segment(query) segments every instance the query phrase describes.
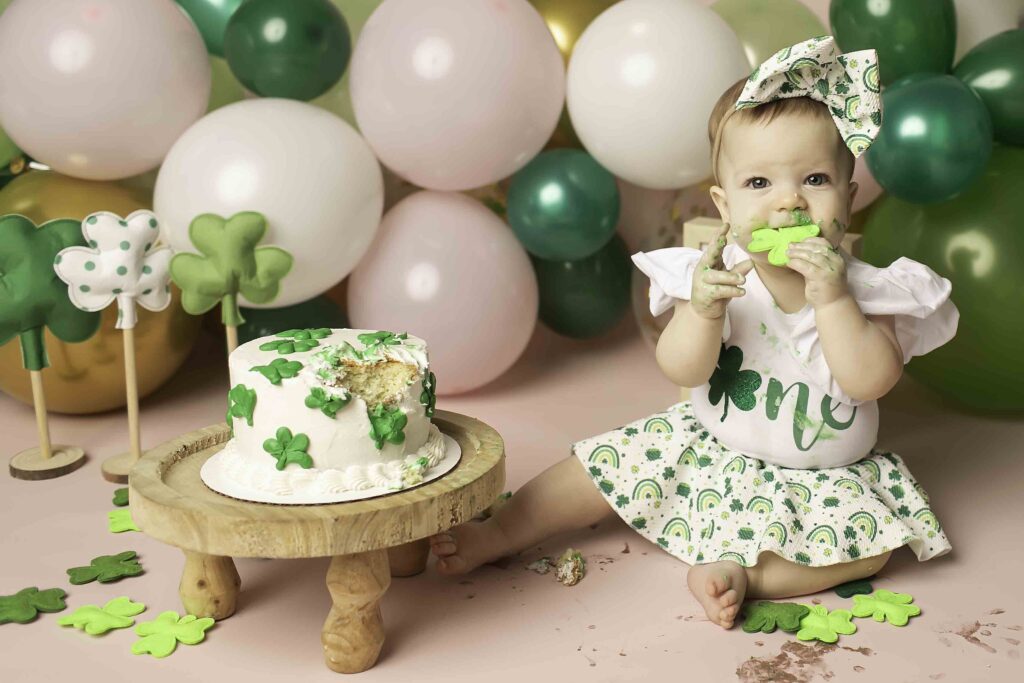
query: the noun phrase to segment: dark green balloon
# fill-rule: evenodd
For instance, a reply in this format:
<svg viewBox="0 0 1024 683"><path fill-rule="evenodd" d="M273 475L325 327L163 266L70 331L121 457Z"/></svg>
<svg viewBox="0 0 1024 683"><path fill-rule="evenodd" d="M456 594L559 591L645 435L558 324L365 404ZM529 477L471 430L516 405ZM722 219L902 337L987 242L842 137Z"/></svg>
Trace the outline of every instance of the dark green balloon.
<svg viewBox="0 0 1024 683"><path fill-rule="evenodd" d="M351 42L347 25L340 11L327 0L246 0L229 20L224 40L225 55L233 73L244 86L262 96L309 100L321 95L340 80L347 66L351 51Z"/></svg>
<svg viewBox="0 0 1024 683"><path fill-rule="evenodd" d="M953 0L832 0L830 7L830 23L838 45L843 52L870 49L877 50L882 85L888 85L905 76L919 72L948 73L951 68L956 48L956 16Z"/></svg>
<svg viewBox="0 0 1024 683"><path fill-rule="evenodd" d="M992 124L987 109L977 94L952 75L914 74L895 83L882 91L883 121L879 135L866 154L866 161L876 180L888 193L910 202L927 203L947 200L964 190L984 172L992 150Z"/></svg>
<svg viewBox="0 0 1024 683"><path fill-rule="evenodd" d="M241 312L245 321L238 329L239 344L261 337L296 328L315 328L319 327L344 328L348 326L347 317L338 305L326 296L320 296L291 306L272 309L241 308Z"/></svg>
<svg viewBox="0 0 1024 683"><path fill-rule="evenodd" d="M197 26L209 53L224 57L224 37L229 20L243 0L176 0L177 4L183 8Z"/></svg>
<svg viewBox="0 0 1024 683"><path fill-rule="evenodd" d="M978 409L1001 412L1024 411L1024 354L1021 350L1024 331L1024 224L1021 219L1021 199L1024 195L1024 149L997 145L984 175L963 194L948 202L921 206L884 195L873 207L864 230L864 259L878 266L885 266L903 255L925 264L952 282L952 298L961 315L958 331L953 341L911 362L906 369L912 376L948 397Z"/></svg>
<svg viewBox="0 0 1024 683"><path fill-rule="evenodd" d="M610 241L593 255L577 261L551 261L531 257L538 280L540 304L539 313L541 321L554 331L565 336L582 339L596 337L606 332L619 322L629 306L630 290L630 262L625 244L619 235L614 235Z"/></svg>
<svg viewBox="0 0 1024 683"><path fill-rule="evenodd" d="M995 138L999 142L1015 145L1024 145L1024 29L1015 29L998 34L977 45L963 57L954 70L954 75L973 89L983 100L991 116Z"/></svg>
<svg viewBox="0 0 1024 683"><path fill-rule="evenodd" d="M514 175L508 194L508 221L524 247L536 257L551 260L578 260L593 254L607 244L614 232L619 216L620 200L615 178L585 151L574 149L555 149L540 154Z"/></svg>

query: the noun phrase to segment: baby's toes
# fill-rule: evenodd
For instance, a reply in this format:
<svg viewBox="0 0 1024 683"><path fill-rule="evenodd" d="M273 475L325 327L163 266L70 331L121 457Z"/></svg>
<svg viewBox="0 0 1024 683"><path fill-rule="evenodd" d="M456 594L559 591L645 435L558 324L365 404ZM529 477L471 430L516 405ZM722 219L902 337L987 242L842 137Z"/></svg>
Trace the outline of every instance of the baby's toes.
<svg viewBox="0 0 1024 683"><path fill-rule="evenodd" d="M729 629L733 624L736 618L739 609L739 605L735 604L730 606L729 606L722 609L719 614L719 619L722 626Z"/></svg>
<svg viewBox="0 0 1024 683"><path fill-rule="evenodd" d="M734 589L729 589L722 594L719 598L719 604L724 608L734 605L738 602L738 592Z"/></svg>
<svg viewBox="0 0 1024 683"><path fill-rule="evenodd" d="M453 535L445 533L433 536L430 540L431 551L439 557L449 556L457 552L457 546Z"/></svg>
<svg viewBox="0 0 1024 683"><path fill-rule="evenodd" d="M708 595L713 597L717 597L730 588L731 581L729 575L724 575L712 573L708 577L705 588Z"/></svg>

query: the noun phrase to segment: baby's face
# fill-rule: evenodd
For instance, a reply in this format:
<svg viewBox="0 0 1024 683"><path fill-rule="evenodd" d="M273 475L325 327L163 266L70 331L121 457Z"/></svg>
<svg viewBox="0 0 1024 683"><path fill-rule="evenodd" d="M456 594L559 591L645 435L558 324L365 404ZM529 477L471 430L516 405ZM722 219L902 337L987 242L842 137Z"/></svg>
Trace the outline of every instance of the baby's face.
<svg viewBox="0 0 1024 683"><path fill-rule="evenodd" d="M839 245L849 225L852 200L857 186L849 180L852 170L836 128L831 121L811 116L786 114L777 117L769 123L748 123L732 118L726 124L719 157L719 178L722 185L711 188L712 197L730 228L731 239L746 251L751 239L751 232L761 228L779 228L798 224L802 213L820 226L822 236L835 246ZM750 255L757 262L767 264L767 252L755 252Z"/></svg>

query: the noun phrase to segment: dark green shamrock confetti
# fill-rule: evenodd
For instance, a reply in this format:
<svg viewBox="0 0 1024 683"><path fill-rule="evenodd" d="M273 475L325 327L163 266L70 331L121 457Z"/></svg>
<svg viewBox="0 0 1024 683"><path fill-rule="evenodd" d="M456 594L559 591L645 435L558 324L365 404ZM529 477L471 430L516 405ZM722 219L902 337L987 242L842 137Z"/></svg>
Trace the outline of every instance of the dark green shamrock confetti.
<svg viewBox="0 0 1024 683"><path fill-rule="evenodd" d="M755 370L741 370L744 352L737 346L727 347L723 344L719 357L717 366L710 380L710 386L708 397L712 405L716 405L724 399L722 421L726 418L730 399L740 410L751 411L756 405L755 391L761 386L762 378Z"/></svg>
<svg viewBox="0 0 1024 683"><path fill-rule="evenodd" d="M336 417L337 412L346 406L351 400L351 395L341 396L328 395L325 390L319 387L314 387L305 399L305 404L308 408L321 410L323 414L332 419Z"/></svg>
<svg viewBox="0 0 1024 683"><path fill-rule="evenodd" d="M244 418L249 427L253 426L253 415L256 403L257 397L255 390L249 388L242 384L238 384L229 390L228 399L228 407L226 417L226 421L230 427L233 422L233 418Z"/></svg>
<svg viewBox="0 0 1024 683"><path fill-rule="evenodd" d="M314 329L295 329L279 332L275 336L282 338L261 344L259 349L265 351L276 351L282 355L298 352L304 352L319 346L319 339L325 338L330 335L330 328L316 328Z"/></svg>
<svg viewBox="0 0 1024 683"><path fill-rule="evenodd" d="M745 620L742 627L745 633L772 633L778 629L791 633L799 630L801 621L810 611L807 606L794 603L779 603L768 601L759 601L752 603L748 603L744 608Z"/></svg>
<svg viewBox="0 0 1024 683"><path fill-rule="evenodd" d="M425 406L425 413L427 417L433 417L435 412L436 400L436 378L433 372L428 371L424 376L422 382L423 390L418 401Z"/></svg>
<svg viewBox="0 0 1024 683"><path fill-rule="evenodd" d="M113 582L125 577L132 577L143 573L143 569L137 559L137 553L133 551L126 551L116 555L95 557L91 562L89 566L72 568L67 570L71 583L75 585L84 584L97 580L101 583Z"/></svg>
<svg viewBox="0 0 1024 683"><path fill-rule="evenodd" d="M0 596L0 624L11 623L28 623L34 620L39 612L57 612L66 609L65 600L66 592L58 588L53 588L40 591L37 587L28 587L13 595Z"/></svg>
<svg viewBox="0 0 1024 683"><path fill-rule="evenodd" d="M407 423L407 417L398 406L388 411L383 404L379 404L369 412L368 416L371 423L371 437L374 441L378 450L383 448L384 441L394 444L401 444L405 438L403 430Z"/></svg>
<svg viewBox="0 0 1024 683"><path fill-rule="evenodd" d="M258 372L274 385L279 385L282 379L287 379L295 377L303 367L302 363L281 358L277 358L265 366L254 366L249 370Z"/></svg>
<svg viewBox="0 0 1024 683"><path fill-rule="evenodd" d="M850 598L857 594L869 594L873 592L873 588L870 580L874 576L847 582L836 586L834 590L837 595L844 598Z"/></svg>
<svg viewBox="0 0 1024 683"><path fill-rule="evenodd" d="M123 507L129 505L129 495L128 497L129 489L126 487L122 488L119 488L114 491L113 504L118 507Z"/></svg>
<svg viewBox="0 0 1024 683"><path fill-rule="evenodd" d="M307 451L310 444L309 437L301 433L293 436L291 431L286 427L281 427L276 431L275 438L265 440L262 448L277 460L276 468L283 471L288 464L294 463L307 470L313 466L313 461Z"/></svg>

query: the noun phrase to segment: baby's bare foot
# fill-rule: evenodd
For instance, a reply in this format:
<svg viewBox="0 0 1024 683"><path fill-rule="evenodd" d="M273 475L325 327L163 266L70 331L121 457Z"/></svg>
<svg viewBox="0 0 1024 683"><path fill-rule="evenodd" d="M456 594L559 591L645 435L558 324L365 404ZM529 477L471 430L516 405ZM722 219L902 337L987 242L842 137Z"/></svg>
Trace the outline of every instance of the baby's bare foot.
<svg viewBox="0 0 1024 683"><path fill-rule="evenodd" d="M496 560L511 552L504 534L499 525L491 520L480 522L469 522L458 526L430 538L431 552L438 557L436 565L438 572L444 575L456 575L468 573L482 564Z"/></svg>
<svg viewBox="0 0 1024 683"><path fill-rule="evenodd" d="M731 628L742 604L747 586L747 575L744 567L733 561L726 560L692 566L687 575L687 582L691 591L704 608L710 621L727 629Z"/></svg>

